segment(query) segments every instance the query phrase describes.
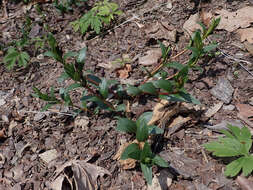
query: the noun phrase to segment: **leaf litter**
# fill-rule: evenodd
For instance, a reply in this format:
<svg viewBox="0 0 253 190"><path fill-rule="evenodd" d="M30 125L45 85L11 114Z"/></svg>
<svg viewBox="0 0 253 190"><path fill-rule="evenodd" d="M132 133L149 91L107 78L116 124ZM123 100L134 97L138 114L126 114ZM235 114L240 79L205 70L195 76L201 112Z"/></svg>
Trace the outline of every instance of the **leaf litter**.
<svg viewBox="0 0 253 190"><path fill-rule="evenodd" d="M50 185L50 187L54 190L63 190L67 188L73 190L96 190L98 189L97 180L98 177L102 177L105 175L111 175L111 173L107 170L103 168L86 162L87 161L81 160L71 160L60 166L57 166L54 176Z"/></svg>

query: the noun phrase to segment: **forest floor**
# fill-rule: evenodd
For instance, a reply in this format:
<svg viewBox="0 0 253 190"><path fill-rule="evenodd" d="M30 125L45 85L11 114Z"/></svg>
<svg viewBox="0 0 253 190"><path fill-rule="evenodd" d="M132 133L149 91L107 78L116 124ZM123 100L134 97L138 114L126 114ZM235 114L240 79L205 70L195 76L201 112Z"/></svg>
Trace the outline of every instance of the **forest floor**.
<svg viewBox="0 0 253 190"><path fill-rule="evenodd" d="M22 33L22 27L30 20L31 29L28 36L32 39L39 38L43 41L43 37L47 35L46 28L53 33L64 52L77 51L87 46L87 57L85 63L85 69L93 72L97 75L109 79L116 79L124 84L128 83L135 84L144 80L145 72L144 67L151 71L158 63L158 59L151 61L150 65L145 65L145 55L150 51L156 52L159 48L158 39L172 48L172 56L182 52L189 42L189 33L196 28L196 23L191 18L198 18L205 24L209 22L211 17L218 16L225 20L225 24L221 23L212 38L219 44L216 55L198 62L203 71L191 71L186 89L202 103L199 107L186 104L174 115L162 123L167 130L161 141L162 145L159 154L170 163L171 167L166 169L153 167L153 177L157 182L148 187L139 166L125 170L115 156L121 145L132 140L131 136L117 132L115 128L117 124L116 119L108 113L91 114L83 113L74 118L70 109L58 106L45 113L39 111L46 103L31 95L35 86L45 92L52 86L58 88L63 85L57 81L63 70L62 65L43 55L47 47L35 49L34 44L25 48L31 58L28 68L20 68L16 67L10 71L5 68L4 64L0 64L0 189L27 190L50 189L52 184L58 184L57 189L72 189L64 183L55 183L56 174L68 161L79 160L94 166L98 166L91 175L96 181L99 189L123 190L134 189L211 190L237 190L245 188L233 178L225 178L224 171L226 162L220 158L216 158L203 148L202 144L216 139L220 135L219 130L225 127L227 123L239 126L244 124L253 130L253 35L253 15L245 14L249 18L244 18L240 10L253 7L253 2L249 0L233 1L221 0L200 1L195 3L188 0L114 0L123 12L112 24L107 31L98 36L92 34L82 35L78 32L74 32L70 23L81 17L86 11L86 7L74 7L72 12L61 14L54 6L52 2L41 1L40 3L6 2L8 17L0 19L0 63L13 40L20 40ZM131 103L130 110L134 118L146 111L152 111L158 103L158 99L142 99ZM176 61L183 63L189 59L189 53L187 52L181 56L177 57ZM228 16L224 10L231 12L237 12L238 17ZM114 65L116 60L126 61L123 65ZM178 118L182 122L176 125L171 122ZM146 57L146 62L158 55L154 53L150 57ZM88 5L92 6L95 2L89 1ZM248 180L253 182L253 177L249 176ZM165 113L171 108L163 108ZM5 15L2 8L0 15ZM242 25L248 20L248 24ZM76 96L81 94L77 91Z"/></svg>

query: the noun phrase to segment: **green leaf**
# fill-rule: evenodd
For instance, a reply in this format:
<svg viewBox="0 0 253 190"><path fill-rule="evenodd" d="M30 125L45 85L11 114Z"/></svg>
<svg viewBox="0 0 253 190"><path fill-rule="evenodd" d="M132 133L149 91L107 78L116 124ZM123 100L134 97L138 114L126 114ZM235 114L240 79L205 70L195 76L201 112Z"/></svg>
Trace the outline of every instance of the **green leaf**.
<svg viewBox="0 0 253 190"><path fill-rule="evenodd" d="M7 69L10 70L13 68L16 62L16 59L11 60L9 63L6 64Z"/></svg>
<svg viewBox="0 0 253 190"><path fill-rule="evenodd" d="M59 101L56 97L55 99L55 96L48 96L48 95L41 92L38 88L34 87L33 88L33 89L35 93L36 94L31 94L35 97L37 97L43 100L53 103L59 103Z"/></svg>
<svg viewBox="0 0 253 190"><path fill-rule="evenodd" d="M29 62L30 56L26 53L28 52L22 52L19 57L19 61L18 62L19 66L23 66L26 67L27 65L28 60Z"/></svg>
<svg viewBox="0 0 253 190"><path fill-rule="evenodd" d="M126 109L126 105L124 104L120 104L119 106L118 104L115 111L119 112L123 112L124 111L125 113Z"/></svg>
<svg viewBox="0 0 253 190"><path fill-rule="evenodd" d="M155 86L164 90L167 92L172 92L173 88L172 83L168 80L161 79L159 80L154 82L154 84Z"/></svg>
<svg viewBox="0 0 253 190"><path fill-rule="evenodd" d="M136 123L133 121L126 118L118 118L117 126L116 130L123 132L130 133L136 133L137 127L136 128Z"/></svg>
<svg viewBox="0 0 253 190"><path fill-rule="evenodd" d="M142 149L140 158L141 162L147 164L151 164L152 158L153 158L153 154L150 146L148 143L149 142L145 142L143 149ZM147 162L147 159L145 158L150 158L150 159L149 163L145 163Z"/></svg>
<svg viewBox="0 0 253 190"><path fill-rule="evenodd" d="M43 54L46 56L51 57L55 59L57 62L59 59L59 58L58 54L55 53L51 51L48 51Z"/></svg>
<svg viewBox="0 0 253 190"><path fill-rule="evenodd" d="M4 57L3 61L6 63L13 60L14 58L15 60L17 56L18 58L19 53L16 51L14 50L9 52L8 50L8 54Z"/></svg>
<svg viewBox="0 0 253 190"><path fill-rule="evenodd" d="M158 42L162 51L162 58L165 59L166 59L170 51L170 47L166 47L162 42L158 40Z"/></svg>
<svg viewBox="0 0 253 190"><path fill-rule="evenodd" d="M200 22L197 23L201 26L201 27L203 31L204 34L206 34L207 30L206 26L202 23Z"/></svg>
<svg viewBox="0 0 253 190"><path fill-rule="evenodd" d="M109 7L105 6L103 6L99 8L99 12L97 14L101 16L106 16L110 14L110 10Z"/></svg>
<svg viewBox="0 0 253 190"><path fill-rule="evenodd" d="M42 113L43 111L47 111L48 109L54 105L56 104L47 103L49 104L47 104L41 109Z"/></svg>
<svg viewBox="0 0 253 190"><path fill-rule="evenodd" d="M100 78L94 75L88 74L87 76L86 74L87 81L93 84L99 85L100 82L101 84L102 80Z"/></svg>
<svg viewBox="0 0 253 190"><path fill-rule="evenodd" d="M221 17L220 17L216 19L211 20L213 21L212 22L209 27L206 33L203 37L203 40L207 38L215 29L219 24L221 19Z"/></svg>
<svg viewBox="0 0 253 190"><path fill-rule="evenodd" d="M173 68L179 70L179 71L183 69L185 66L186 65L176 62L171 62L164 65L169 68Z"/></svg>
<svg viewBox="0 0 253 190"><path fill-rule="evenodd" d="M103 101L103 100L96 96L83 96L81 99L81 101L87 101L85 100L90 101L96 103L99 107L100 108L106 110L108 110L113 111L109 104L109 102L107 102L107 103Z"/></svg>
<svg viewBox="0 0 253 190"><path fill-rule="evenodd" d="M165 99L169 101L180 102L186 102L196 104L198 105L202 103L198 102L200 101L198 100L191 95L191 94L180 91L176 94L172 94L168 96L164 96L162 95L158 96L162 99Z"/></svg>
<svg viewBox="0 0 253 190"><path fill-rule="evenodd" d="M80 83L74 83L70 85L66 88L66 92L68 92L77 88L82 87Z"/></svg>
<svg viewBox="0 0 253 190"><path fill-rule="evenodd" d="M78 54L75 52L70 51L66 53L63 57L64 61L65 60L70 57L76 57Z"/></svg>
<svg viewBox="0 0 253 190"><path fill-rule="evenodd" d="M83 48L79 51L79 52L77 60L78 64L79 63L85 62L84 61L86 57L86 54L87 48L85 47Z"/></svg>
<svg viewBox="0 0 253 190"><path fill-rule="evenodd" d="M169 167L169 166L168 162L164 160L164 159L157 155L154 155L156 156L152 159L153 163L161 167Z"/></svg>
<svg viewBox="0 0 253 190"><path fill-rule="evenodd" d="M157 95L157 92L155 87L151 82L147 82L149 83L146 83L140 86L139 87L140 90L146 93L148 93L152 95Z"/></svg>
<svg viewBox="0 0 253 190"><path fill-rule="evenodd" d="M61 76L56 80L60 83L61 83L65 81L65 80L69 78L69 76L66 72L62 72Z"/></svg>
<svg viewBox="0 0 253 190"><path fill-rule="evenodd" d="M150 125L152 126L148 126L148 131L149 135L153 135L162 134L164 133L164 130L161 128L154 125Z"/></svg>
<svg viewBox="0 0 253 190"><path fill-rule="evenodd" d="M136 160L140 160L140 157L141 151L138 144L136 143L131 143L133 144L128 145L123 152L121 156L121 160L125 160L129 158L131 158Z"/></svg>
<svg viewBox="0 0 253 190"><path fill-rule="evenodd" d="M243 175L246 176L247 176L252 173L253 169L253 156L246 156L248 157L244 157L243 166L242 165Z"/></svg>
<svg viewBox="0 0 253 190"><path fill-rule="evenodd" d="M109 86L107 81L104 77L99 85L99 91L100 93L103 97L105 100L108 96L109 92L109 87L107 86Z"/></svg>
<svg viewBox="0 0 253 190"><path fill-rule="evenodd" d="M102 24L99 18L100 17L95 16L93 18L92 16L90 23L91 21L91 27L94 31L95 29L95 31L98 35L100 32L100 30L102 26Z"/></svg>
<svg viewBox="0 0 253 190"><path fill-rule="evenodd" d="M224 173L226 177L227 176L233 177L235 176L240 172L243 166L244 158L245 157L242 157L240 158L236 160L235 160L226 166L226 169Z"/></svg>
<svg viewBox="0 0 253 190"><path fill-rule="evenodd" d="M208 53L209 52L217 48L218 45L216 44L210 44L208 45L203 47L204 52Z"/></svg>
<svg viewBox="0 0 253 190"><path fill-rule="evenodd" d="M152 167L142 163L140 163L143 174L148 184L151 185L152 183Z"/></svg>
<svg viewBox="0 0 253 190"><path fill-rule="evenodd" d="M241 151L241 146L242 146L240 142L235 139L229 138L221 138L217 141L219 142L211 142L203 145L209 151L213 152L213 155L220 157L229 157L243 155Z"/></svg>
<svg viewBox="0 0 253 190"><path fill-rule="evenodd" d="M127 85L127 94L131 96L135 96L141 93L141 90L138 88L131 85Z"/></svg>
<svg viewBox="0 0 253 190"><path fill-rule="evenodd" d="M149 130L147 124L143 123L142 122L139 126L137 123L136 139L140 142L145 142L148 138L149 134Z"/></svg>
<svg viewBox="0 0 253 190"><path fill-rule="evenodd" d="M137 126L145 125L146 124L151 120L153 112L145 112L140 116L139 117L137 120L136 123Z"/></svg>

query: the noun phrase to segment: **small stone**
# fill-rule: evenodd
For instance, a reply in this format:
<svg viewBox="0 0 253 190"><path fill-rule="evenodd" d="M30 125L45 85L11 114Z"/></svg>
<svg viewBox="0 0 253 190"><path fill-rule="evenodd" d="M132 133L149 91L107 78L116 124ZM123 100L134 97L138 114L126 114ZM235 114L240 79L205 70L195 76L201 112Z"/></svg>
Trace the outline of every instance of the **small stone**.
<svg viewBox="0 0 253 190"><path fill-rule="evenodd" d="M39 121L45 118L47 116L43 113L37 113L34 117L34 121Z"/></svg>
<svg viewBox="0 0 253 190"><path fill-rule="evenodd" d="M225 105L224 104L223 109L229 111L233 111L235 108L235 106L230 104L231 105Z"/></svg>
<svg viewBox="0 0 253 190"><path fill-rule="evenodd" d="M43 153L39 154L39 156L45 163L49 164L50 162L58 157L58 153L57 153L56 149L51 149L53 150L49 150Z"/></svg>
<svg viewBox="0 0 253 190"><path fill-rule="evenodd" d="M217 98L218 99L227 104L229 104L231 102L233 93L234 91L234 89L230 83L226 78L220 77L216 85L211 90L211 94Z"/></svg>

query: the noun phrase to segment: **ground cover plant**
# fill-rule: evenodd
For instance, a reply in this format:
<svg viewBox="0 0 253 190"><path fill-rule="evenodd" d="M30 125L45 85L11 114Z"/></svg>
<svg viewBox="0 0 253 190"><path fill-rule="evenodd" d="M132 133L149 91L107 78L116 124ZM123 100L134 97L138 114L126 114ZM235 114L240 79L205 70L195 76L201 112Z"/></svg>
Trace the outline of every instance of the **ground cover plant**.
<svg viewBox="0 0 253 190"><path fill-rule="evenodd" d="M82 34L85 34L89 28L94 31L97 33L95 34L99 34L104 24L109 25L116 15L121 15L122 13L122 11L120 11L117 4L112 2L107 1L109 0L106 0L102 1L95 3L94 7L81 17L80 19L73 22L72 23L73 28L75 32L79 31L80 30Z"/></svg>
<svg viewBox="0 0 253 190"><path fill-rule="evenodd" d="M161 189L201 189L222 190L251 189L252 173L252 118L253 114L252 79L252 57L251 46L252 16L253 8L249 0L235 1L207 1L169 0L156 1L150 0L111 0L60 0L10 1L2 0L0 11L5 16L0 18L0 64L0 100L0 189L136 189L140 190ZM87 17L95 6L97 9L91 17ZM79 28L75 33L73 23L77 23ZM82 24L87 28L83 34L80 28ZM93 22L99 17L101 24ZM109 15L99 15L99 10ZM113 9L120 12L115 15ZM84 23L79 22L85 17ZM102 21L107 18L110 22Z"/></svg>
<svg viewBox="0 0 253 190"><path fill-rule="evenodd" d="M226 166L226 170L224 174L227 176L233 177L237 175L238 175L241 170L244 176L247 176L252 173L253 169L253 157L251 153L250 155L250 152L252 145L251 133L247 127L240 128L236 126L228 125L229 131L225 130L220 131L225 135L225 137L221 137L218 141L211 142L204 145L205 148L209 151L213 152L213 155L219 157L234 157L235 159L230 163Z"/></svg>
<svg viewBox="0 0 253 190"><path fill-rule="evenodd" d="M220 22L220 18L213 20L208 29L202 23L201 25L203 30L198 30L194 33L187 49L192 52L190 57L188 63L184 65L177 62L170 62L169 58L170 48L159 42L162 53L163 62L152 72L148 72L148 78L155 78L157 80L145 81L139 86L126 85L125 87L114 80L107 80L104 78L100 78L84 71L86 52L86 48L81 49L78 53L74 52L69 52L64 55L52 34L48 35L50 50L44 54L53 58L63 65L64 71L59 79L60 80L72 79L75 82L65 88L63 87L59 89L60 98L57 98L53 87L51 87L50 94L45 94L35 87L33 95L49 103L42 109L45 110L56 104L62 104L73 107L78 113L92 109L87 106L89 101L97 105L96 110L96 114L99 109L116 112L122 112L124 114L126 106L122 103L126 95L134 97L142 94L146 94L171 101L180 102L187 102L195 104L200 104L200 102L185 90L184 86L188 79L188 73L190 69L201 69L197 64L200 58L208 54L218 46L213 43L205 45L204 41L214 30ZM139 161L141 166L142 171L148 184L152 184L152 166L157 165L161 167L169 167L168 163L159 156L154 154L148 141L151 135L163 134L163 130L153 125L149 126L147 123L152 118L152 113L146 112L135 122L127 118L118 118L117 130L123 132L136 134L137 143L133 143L128 146L122 154L121 159L126 159L131 158ZM75 105L71 99L70 92L77 88L84 88L83 94L80 99L81 105ZM166 67L178 70L173 77L168 80L168 74L163 69ZM74 62L68 64L67 59L74 56Z"/></svg>

